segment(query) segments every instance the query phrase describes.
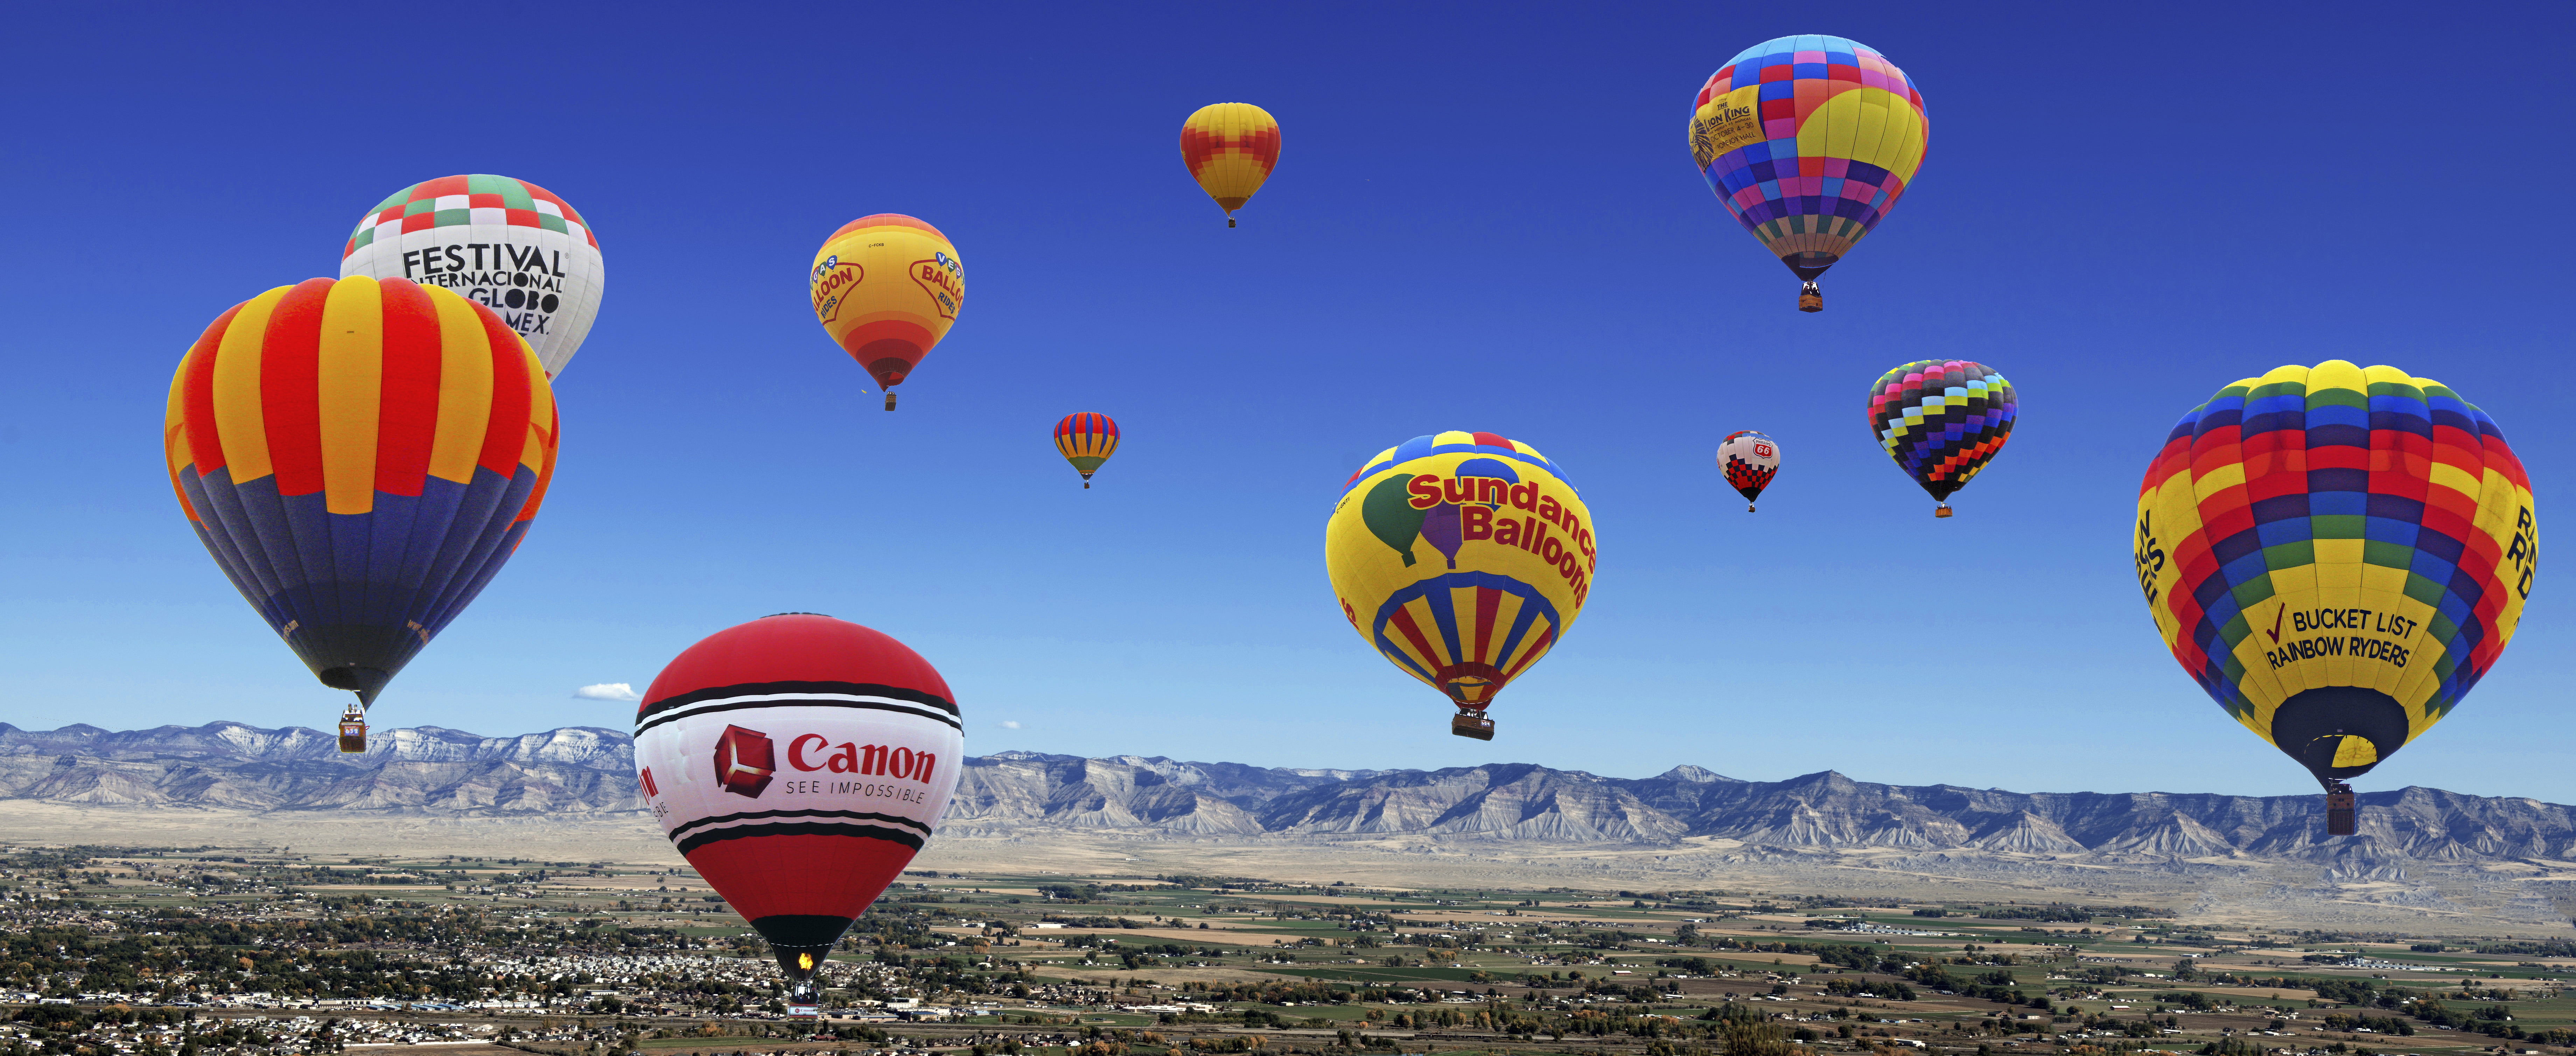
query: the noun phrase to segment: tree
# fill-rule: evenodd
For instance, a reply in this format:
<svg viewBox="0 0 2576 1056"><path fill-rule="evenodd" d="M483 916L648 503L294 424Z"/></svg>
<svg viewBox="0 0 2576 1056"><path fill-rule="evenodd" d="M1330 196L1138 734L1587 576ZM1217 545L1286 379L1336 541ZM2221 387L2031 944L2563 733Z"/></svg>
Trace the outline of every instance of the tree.
<svg viewBox="0 0 2576 1056"><path fill-rule="evenodd" d="M1780 1027L1769 1022L1723 1021L1721 1028L1723 1056L1794 1056L1799 1050L1784 1035Z"/></svg>

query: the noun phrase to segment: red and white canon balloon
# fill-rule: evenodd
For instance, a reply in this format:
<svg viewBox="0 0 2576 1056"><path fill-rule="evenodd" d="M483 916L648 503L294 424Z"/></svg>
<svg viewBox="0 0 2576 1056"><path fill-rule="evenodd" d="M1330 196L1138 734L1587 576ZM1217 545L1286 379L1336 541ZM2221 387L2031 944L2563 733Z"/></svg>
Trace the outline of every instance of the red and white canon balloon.
<svg viewBox="0 0 2576 1056"><path fill-rule="evenodd" d="M662 828L699 874L767 939L800 996L810 1003L812 973L849 925L879 896L931 836L953 791L964 759L961 715L938 671L902 643L869 628L816 614L790 612L719 631L689 648L664 669L645 694L636 719L635 754L641 787Z"/></svg>

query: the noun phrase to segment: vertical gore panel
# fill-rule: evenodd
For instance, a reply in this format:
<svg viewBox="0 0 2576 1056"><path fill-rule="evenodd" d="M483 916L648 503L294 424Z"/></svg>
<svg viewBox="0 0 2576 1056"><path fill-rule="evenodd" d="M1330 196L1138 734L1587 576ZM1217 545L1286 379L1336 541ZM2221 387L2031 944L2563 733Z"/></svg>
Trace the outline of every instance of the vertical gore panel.
<svg viewBox="0 0 2576 1056"><path fill-rule="evenodd" d="M269 457L281 497L319 493L324 485L320 444L318 377L319 341L323 312L333 280L312 278L292 288L271 313L259 344L259 398Z"/></svg>
<svg viewBox="0 0 2576 1056"><path fill-rule="evenodd" d="M525 443L521 459L523 465L543 476L550 466L556 420L554 403L549 380L541 362L529 349L523 356L530 401Z"/></svg>
<svg viewBox="0 0 2576 1056"><path fill-rule="evenodd" d="M372 278L358 277L340 281L329 289L316 333L314 367L315 435L327 512L352 516L371 512L379 438L379 405L382 389L383 329L380 287Z"/></svg>
<svg viewBox="0 0 2576 1056"><path fill-rule="evenodd" d="M517 518L519 522L531 521L537 514L551 482L559 449L559 408L550 402L548 408L551 417L544 435L543 460L534 489Z"/></svg>
<svg viewBox="0 0 2576 1056"><path fill-rule="evenodd" d="M440 287L414 288L427 297L437 313L441 346L440 387L442 393L428 468L429 475L461 485L471 485L491 411L494 386L494 357L488 335L472 303ZM387 280L409 286L406 280Z"/></svg>
<svg viewBox="0 0 2576 1056"><path fill-rule="evenodd" d="M204 436L192 436L192 450L219 452L231 469L230 480L236 485L271 475L273 471L262 399L263 371L262 340L277 307L295 288L277 287L241 305L207 365L208 375L204 389L207 406L202 422L212 430ZM209 471L201 461L200 473Z"/></svg>
<svg viewBox="0 0 2576 1056"><path fill-rule="evenodd" d="M374 489L392 495L419 496L422 492L436 438L441 410L439 392L443 369L440 319L431 299L412 283L382 283L383 358Z"/></svg>
<svg viewBox="0 0 2576 1056"><path fill-rule="evenodd" d="M506 479L515 472L524 453L533 397L525 361L530 354L521 339L487 308L475 312L488 342L493 393L476 464Z"/></svg>

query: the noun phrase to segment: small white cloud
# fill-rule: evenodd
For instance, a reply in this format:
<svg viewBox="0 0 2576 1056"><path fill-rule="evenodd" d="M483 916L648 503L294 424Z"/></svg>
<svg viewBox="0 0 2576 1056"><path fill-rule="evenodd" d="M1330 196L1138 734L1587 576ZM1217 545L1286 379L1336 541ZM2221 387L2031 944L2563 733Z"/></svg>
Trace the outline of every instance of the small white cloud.
<svg viewBox="0 0 2576 1056"><path fill-rule="evenodd" d="M1017 730L1021 728L1021 724L1017 721L1003 721L1000 725L1006 729Z"/></svg>
<svg viewBox="0 0 2576 1056"><path fill-rule="evenodd" d="M635 702L642 699L629 683L603 683L584 686L575 690L573 696L578 699L630 702Z"/></svg>

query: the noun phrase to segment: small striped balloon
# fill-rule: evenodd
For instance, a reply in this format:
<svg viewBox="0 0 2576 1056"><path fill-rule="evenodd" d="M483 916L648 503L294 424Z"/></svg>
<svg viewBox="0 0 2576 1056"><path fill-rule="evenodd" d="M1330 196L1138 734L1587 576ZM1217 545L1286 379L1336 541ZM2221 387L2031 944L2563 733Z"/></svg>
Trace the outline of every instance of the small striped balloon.
<svg viewBox="0 0 2576 1056"><path fill-rule="evenodd" d="M536 515L556 462L559 419L545 372L527 343L491 310L440 287L360 276L278 287L230 309L211 324L184 357L169 389L164 436L167 471L184 513L225 574L323 683L370 703L392 677L479 593L512 554Z"/></svg>
<svg viewBox="0 0 2576 1056"><path fill-rule="evenodd" d="M1087 490L1092 475L1117 449L1120 434L1116 423L1106 415L1088 412L1067 415L1055 428L1053 436L1058 450L1081 475Z"/></svg>

